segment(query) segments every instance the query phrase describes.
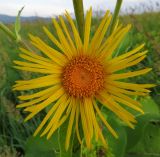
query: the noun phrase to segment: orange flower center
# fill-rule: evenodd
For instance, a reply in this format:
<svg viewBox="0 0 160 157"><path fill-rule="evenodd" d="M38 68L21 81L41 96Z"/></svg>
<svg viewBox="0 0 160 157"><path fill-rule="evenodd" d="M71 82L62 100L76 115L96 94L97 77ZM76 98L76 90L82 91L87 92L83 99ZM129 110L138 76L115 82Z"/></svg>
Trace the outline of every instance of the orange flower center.
<svg viewBox="0 0 160 157"><path fill-rule="evenodd" d="M71 60L64 68L62 79L62 82L65 89L68 94L75 97L89 97L96 94L97 93L103 88L104 84L104 69L103 67L96 59L85 56L78 56Z"/></svg>

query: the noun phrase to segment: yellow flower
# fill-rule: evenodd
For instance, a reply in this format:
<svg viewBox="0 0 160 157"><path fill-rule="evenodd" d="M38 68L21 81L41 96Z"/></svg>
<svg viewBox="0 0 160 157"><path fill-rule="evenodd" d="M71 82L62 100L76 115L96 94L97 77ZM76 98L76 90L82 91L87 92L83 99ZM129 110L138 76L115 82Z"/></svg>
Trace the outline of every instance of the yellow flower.
<svg viewBox="0 0 160 157"><path fill-rule="evenodd" d="M143 60L146 56L147 51L143 51L144 44L124 54L114 58L110 58L128 31L130 30L131 26L129 25L125 27L117 24L112 34L105 40L105 36L111 21L111 16L108 10L103 18L92 39L90 37L92 11L91 9L87 12L85 22L84 41L81 40L78 31L70 15L66 12L65 16L71 27L71 33L63 18L59 17L60 22L59 23L53 18L53 23L57 33L58 39L48 31L48 29L44 27L44 31L51 41L56 45L57 49L50 46L36 36L30 35L31 41L32 44L43 53L43 56L29 51L25 49L21 48L20 57L25 61L13 61L16 65L14 67L23 71L35 72L43 75L33 79L16 81L16 85L12 89L21 91L24 90L41 89L30 95L19 96L19 99L28 101L16 106L20 108L24 107L29 114L26 118L25 121L30 119L48 106L50 106L50 109L33 135L41 134L41 136L47 135L49 139L55 131L68 119L69 120L65 144L66 150L68 149L70 142L70 137L75 123L76 133L79 140L81 143L81 138L79 132L79 123L82 123L83 132L87 147L91 149L91 141L94 135L96 140L101 140L105 146L107 145L102 133L102 130L97 119L98 116L103 123L111 133L111 134L117 138L118 136L114 130L107 121L101 112L98 102L113 112L123 121L129 126L133 128L136 121L133 115L121 106L127 106L143 114L140 103L129 97L135 95L145 95L150 91L146 88L152 87L152 84L139 84L127 83L119 80L144 74L150 71L150 68L122 73L118 72L121 70L135 65Z"/></svg>

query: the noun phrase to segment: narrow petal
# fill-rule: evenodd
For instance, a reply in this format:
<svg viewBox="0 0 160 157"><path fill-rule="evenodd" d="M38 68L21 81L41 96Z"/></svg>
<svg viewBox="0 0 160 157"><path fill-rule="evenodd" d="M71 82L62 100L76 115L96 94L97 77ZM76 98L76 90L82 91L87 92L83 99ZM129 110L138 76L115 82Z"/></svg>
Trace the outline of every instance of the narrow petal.
<svg viewBox="0 0 160 157"><path fill-rule="evenodd" d="M16 106L16 108L28 107L29 106L34 105L41 102L42 101L48 98L52 95L52 91L48 93L47 93L40 97L36 99L32 100L28 102L23 103Z"/></svg>
<svg viewBox="0 0 160 157"><path fill-rule="evenodd" d="M86 53L87 55L89 44L90 35L91 25L92 13L92 9L91 7L89 11L87 11L85 22L84 38L84 53Z"/></svg>
<svg viewBox="0 0 160 157"><path fill-rule="evenodd" d="M80 143L81 145L82 142L79 131L79 115L80 111L79 107L79 103L77 103L76 114L76 132L78 140Z"/></svg>
<svg viewBox="0 0 160 157"><path fill-rule="evenodd" d="M132 90L124 89L111 85L109 83L106 85L106 89L108 92L112 91L118 93L118 92L128 95L130 95L133 96L131 95L135 96L137 95L144 96L148 94L144 92L136 91Z"/></svg>
<svg viewBox="0 0 160 157"><path fill-rule="evenodd" d="M151 92L148 90L144 88L150 88L156 86L152 84L136 84L123 82L117 81L110 81L110 84L123 89L127 89L132 90L144 92Z"/></svg>
<svg viewBox="0 0 160 157"><path fill-rule="evenodd" d="M55 101L59 98L64 94L64 90L61 88L58 90L47 99L41 103L35 106L32 106L25 109L25 111L27 111L31 112L25 119L25 121L27 121L32 118L32 117L38 113L43 109Z"/></svg>
<svg viewBox="0 0 160 157"><path fill-rule="evenodd" d="M91 107L89 107L93 105L91 99L92 98L85 98L84 101L84 110L85 114L84 112L87 121L88 129L88 130L90 134L90 139L92 139L93 135L93 125L92 116L90 110Z"/></svg>
<svg viewBox="0 0 160 157"><path fill-rule="evenodd" d="M135 123L136 121L133 115L127 111L123 108L117 103L106 93L105 94L103 93L102 92L98 98L99 101L106 107L118 116L118 117L132 128L134 128L134 124L133 126L132 122Z"/></svg>
<svg viewBox="0 0 160 157"><path fill-rule="evenodd" d="M124 99L118 97L113 95L110 96L114 99L114 100L127 106L135 110L140 112L140 113L144 114L144 111L140 108L129 102Z"/></svg>
<svg viewBox="0 0 160 157"><path fill-rule="evenodd" d="M105 24L107 20L109 15L109 11L107 11L104 16L103 19L102 19L100 24L99 25L99 26L96 31L91 41L91 42L90 46L91 50L95 50L95 48L94 47L99 39L99 37L101 33L101 31L102 31Z"/></svg>
<svg viewBox="0 0 160 157"><path fill-rule="evenodd" d="M131 98L124 94L123 93L123 92L118 89L120 88L112 88L112 87L106 91L109 91L107 92L113 95L117 96L125 100L126 100L131 103L135 105L136 106L142 107L141 106L141 104L137 101Z"/></svg>
<svg viewBox="0 0 160 157"><path fill-rule="evenodd" d="M110 38L110 42L107 43L106 47L104 47L104 48L100 54L100 58L99 56L100 59L110 58L112 54L116 49L119 45L122 40L129 31L131 27L131 25L129 25L125 27L124 28L119 30L115 36L112 36L112 38Z"/></svg>
<svg viewBox="0 0 160 157"><path fill-rule="evenodd" d="M71 59L73 55L72 49L71 48L67 40L66 39L66 38L61 28L55 19L53 19L53 22L54 26L56 29L58 37L62 45L64 50L64 54L69 58L67 59Z"/></svg>
<svg viewBox="0 0 160 157"><path fill-rule="evenodd" d="M31 35L29 35L31 39L31 43L40 50L47 56L52 60L58 64L59 65L64 66L64 65L66 62L67 61L64 55L56 50L52 48L49 46L38 37Z"/></svg>
<svg viewBox="0 0 160 157"><path fill-rule="evenodd" d="M66 14L65 15L67 19L71 26L73 33L76 45L77 48L80 49L82 48L82 42L80 36L76 27L71 17L67 11L66 10Z"/></svg>
<svg viewBox="0 0 160 157"><path fill-rule="evenodd" d="M65 98L63 97L61 97L53 106L49 111L43 120L34 133L34 136L36 136L47 122L49 119L59 106L61 101Z"/></svg>
<svg viewBox="0 0 160 157"><path fill-rule="evenodd" d="M16 61L13 61L15 64L26 67L33 68L37 68L49 70L53 71L51 70L55 71L53 70L59 70L57 69L62 70L60 66L52 65L51 65L47 63L46 64L45 66L40 64L36 64L28 62L24 62L15 60Z"/></svg>
<svg viewBox="0 0 160 157"><path fill-rule="evenodd" d="M46 34L53 43L63 52L64 52L64 50L61 44L52 34L46 27L43 27L43 29Z"/></svg>
<svg viewBox="0 0 160 157"><path fill-rule="evenodd" d="M114 137L118 138L118 135L117 134L109 124L105 119L98 107L95 101L94 102L94 107L96 110L96 111L98 114L100 118L105 125Z"/></svg>
<svg viewBox="0 0 160 157"><path fill-rule="evenodd" d="M59 120L66 108L69 104L71 100L72 99L68 99L65 94L63 97L63 98L59 104L59 106L56 111L55 113L48 124L44 131L42 132L41 137L48 133L47 137L49 138L53 133L57 127L56 125L58 125L58 122Z"/></svg>
<svg viewBox="0 0 160 157"><path fill-rule="evenodd" d="M44 90L42 90L33 94L20 96L18 98L21 100L27 100L40 97L50 92L54 92L57 88L57 86L53 86L53 87L48 88Z"/></svg>
<svg viewBox="0 0 160 157"><path fill-rule="evenodd" d="M60 74L61 72L61 70L56 69L53 71L44 69L36 68L25 67L19 66L12 66L16 69L18 69L24 71L32 72L46 74Z"/></svg>
<svg viewBox="0 0 160 157"><path fill-rule="evenodd" d="M108 60L109 64L113 64L118 62L119 61L127 58L131 56L132 55L133 55L138 52L143 48L144 48L144 45L146 44L143 44L134 49L119 56L114 58L109 61Z"/></svg>
<svg viewBox="0 0 160 157"><path fill-rule="evenodd" d="M27 90L40 88L45 87L51 86L52 84L52 86L58 84L59 83L60 84L61 83L59 78L56 78L56 77L52 80L46 80L45 82L41 81L40 84L27 84L18 86L13 88L13 90Z"/></svg>
<svg viewBox="0 0 160 157"><path fill-rule="evenodd" d="M108 78L114 80L118 80L127 78L141 75L145 74L152 70L152 68L147 68L145 69L136 71L130 72L119 74L113 74L110 76L108 76Z"/></svg>
<svg viewBox="0 0 160 157"><path fill-rule="evenodd" d="M76 53L77 50L76 49L74 45L74 43L71 37L70 32L69 32L65 23L61 15L59 18L60 19L61 25L67 37L70 44L71 48L74 53Z"/></svg>
<svg viewBox="0 0 160 157"><path fill-rule="evenodd" d="M70 138L72 133L72 129L73 125L76 112L77 104L75 104L77 103L73 104L71 113L68 125L66 136L65 149L68 150L70 143Z"/></svg>
<svg viewBox="0 0 160 157"><path fill-rule="evenodd" d="M146 55L140 57L139 58L134 60L135 61L128 62L127 60L122 63L118 64L114 66L115 65L111 66L110 65L110 69L107 69L107 71L112 72L112 73L118 71L132 66L137 64L146 58Z"/></svg>
<svg viewBox="0 0 160 157"><path fill-rule="evenodd" d="M34 52L31 52L23 48L20 48L21 51L25 54L37 60L40 60L44 62L49 64L49 62L52 66L52 61L49 59L43 57L39 55Z"/></svg>
<svg viewBox="0 0 160 157"><path fill-rule="evenodd" d="M86 117L84 109L84 104L82 103L80 103L80 110L81 116L82 126L83 130L86 143L87 147L90 148L91 146L91 140L89 131Z"/></svg>

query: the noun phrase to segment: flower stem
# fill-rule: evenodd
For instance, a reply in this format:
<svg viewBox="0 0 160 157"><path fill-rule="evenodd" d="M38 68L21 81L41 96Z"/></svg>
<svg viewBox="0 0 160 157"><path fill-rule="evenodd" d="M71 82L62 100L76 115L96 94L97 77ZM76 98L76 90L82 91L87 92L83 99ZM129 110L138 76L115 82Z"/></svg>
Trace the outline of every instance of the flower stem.
<svg viewBox="0 0 160 157"><path fill-rule="evenodd" d="M6 33L13 41L17 41L15 42L20 45L21 46L22 46L31 51L31 49L24 40L21 39L21 37L18 41L16 35L6 26L1 22L0 23L0 29Z"/></svg>
<svg viewBox="0 0 160 157"><path fill-rule="evenodd" d="M110 27L109 31L108 36L113 32L115 25L116 24L119 13L122 3L123 0L117 0L117 1L114 12L113 16Z"/></svg>
<svg viewBox="0 0 160 157"><path fill-rule="evenodd" d="M83 41L84 33L84 11L83 4L83 0L73 0L74 10L77 23L80 36Z"/></svg>
<svg viewBox="0 0 160 157"><path fill-rule="evenodd" d="M16 37L14 33L7 27L1 22L0 23L0 29L4 31L11 39L16 40Z"/></svg>

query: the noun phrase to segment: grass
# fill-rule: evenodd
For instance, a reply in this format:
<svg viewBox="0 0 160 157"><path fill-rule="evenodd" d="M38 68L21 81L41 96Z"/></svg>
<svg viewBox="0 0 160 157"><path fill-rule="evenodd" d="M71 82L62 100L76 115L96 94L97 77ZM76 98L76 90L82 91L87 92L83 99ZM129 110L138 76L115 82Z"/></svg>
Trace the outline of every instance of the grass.
<svg viewBox="0 0 160 157"><path fill-rule="evenodd" d="M39 123L42 115L38 116L29 122L24 124L23 121L25 114L20 110L15 109L16 104L18 104L18 101L16 97L19 93L12 92L11 88L15 81L15 80L23 78L29 78L32 76L27 73L20 73L12 68L12 60L18 57L19 50L17 45L7 37L4 33L0 31L0 81L1 79L0 86L0 157L12 157L23 156L24 152L25 143L28 137L31 136L36 127ZM159 58L160 54L160 19L160 13L146 13L139 15L129 15L120 17L123 24L132 23L134 27L120 46L118 50L120 54L142 43L146 43L146 49L149 50L147 59L135 68L141 68L145 66L153 67L153 71L147 75L143 77L138 77L132 81L142 83L154 83L158 85L160 82L159 78L160 74L160 62ZM54 32L51 22L47 22L40 20L35 21L22 23L22 27L21 34L24 39L28 42L28 32L39 36L50 44L52 44L46 37L42 30L42 26L46 26ZM158 87L153 88L151 95L157 104L160 104L160 100L159 95L160 87L156 86ZM100 17L96 17L93 21L93 25L92 29L93 33L97 26L97 21L99 21ZM13 24L8 25L13 31Z"/></svg>

